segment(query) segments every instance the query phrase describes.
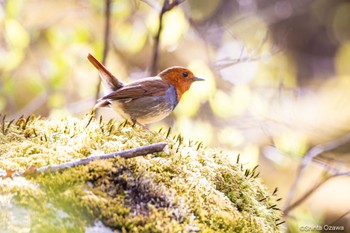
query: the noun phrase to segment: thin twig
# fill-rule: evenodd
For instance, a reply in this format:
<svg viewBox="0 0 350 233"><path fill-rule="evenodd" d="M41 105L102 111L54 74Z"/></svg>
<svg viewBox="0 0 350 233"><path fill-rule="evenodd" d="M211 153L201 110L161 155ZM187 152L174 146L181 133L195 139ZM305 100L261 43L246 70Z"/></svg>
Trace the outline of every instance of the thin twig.
<svg viewBox="0 0 350 233"><path fill-rule="evenodd" d="M350 214L350 210L349 210L343 214L336 219L332 222L329 224L328 223L329 226L334 225L341 219L345 217L346 215Z"/></svg>
<svg viewBox="0 0 350 233"><path fill-rule="evenodd" d="M18 111L13 115L8 118L11 119L15 119L21 116L22 115L28 115L33 113L43 105L47 102L48 93L45 91L33 99L24 107Z"/></svg>
<svg viewBox="0 0 350 233"><path fill-rule="evenodd" d="M243 57L242 54L237 58L233 59L229 58L216 61L215 66L214 64L216 70L224 69L238 64L245 63L253 62L262 60L269 59L275 55L281 52L281 50L276 50L267 55L251 57L249 55Z"/></svg>
<svg viewBox="0 0 350 233"><path fill-rule="evenodd" d="M322 185L331 178L343 176L350 176L350 170L340 171L338 167L333 166L328 163L321 160L314 156L313 160L316 164L321 166L325 169L326 175L317 185L312 188L296 201L292 204L287 206L284 211L285 215L289 215L287 214L293 209L299 205L305 200ZM331 175L328 174L331 173Z"/></svg>
<svg viewBox="0 0 350 233"><path fill-rule="evenodd" d="M35 171L38 173L41 173L57 171L61 171L68 168L72 168L77 166L84 165L96 160L103 160L113 158L119 156L123 158L131 158L139 156L145 156L145 155L163 151L165 147L168 144L165 142L158 142L160 143L156 143L149 145L136 148L113 153L93 156L78 160L57 165L47 166L39 168Z"/></svg>
<svg viewBox="0 0 350 233"><path fill-rule="evenodd" d="M106 64L107 57L109 49L110 33L110 23L111 5L111 0L105 0L105 19L104 38L104 44L102 60L102 64ZM96 103L98 99L100 94L101 84L101 79L99 78L95 97L95 101ZM97 115L97 108L96 110L96 117Z"/></svg>
<svg viewBox="0 0 350 233"><path fill-rule="evenodd" d="M165 0L161 10L159 14L159 24L157 33L155 37L155 41L153 49L153 55L151 67L151 74L152 76L157 74L158 60L159 54L159 50L160 38L163 27L163 17L165 13L171 10L178 5L184 2L186 0L173 0L170 4L170 0Z"/></svg>
<svg viewBox="0 0 350 233"><path fill-rule="evenodd" d="M299 205L304 201L313 193L319 188L327 181L333 176L327 176L324 178L317 184L312 188L306 192L306 193L293 203L287 206L284 210L284 214L287 216L290 211Z"/></svg>
<svg viewBox="0 0 350 233"><path fill-rule="evenodd" d="M284 214L287 216L289 212L298 206L303 202L312 194L318 189L325 183L332 178L343 176L350 176L350 171L343 171L345 172L336 171L334 167L329 167L328 170L329 168L328 172L326 169L325 174L326 174L321 181L303 195L293 203L292 204L287 206L284 210ZM334 174L329 174L330 171L334 172L332 173Z"/></svg>
<svg viewBox="0 0 350 233"><path fill-rule="evenodd" d="M340 172L336 173L333 177L348 176L350 176L350 171L343 171L345 172Z"/></svg>
<svg viewBox="0 0 350 233"><path fill-rule="evenodd" d="M337 171L339 167L344 167L349 166L349 162L341 161L340 161L336 159L323 157L324 156L320 155L316 157L313 160L314 163L321 166L326 168L331 166L329 165L331 164L335 164L332 166L337 166Z"/></svg>
<svg viewBox="0 0 350 233"><path fill-rule="evenodd" d="M321 154L335 149L350 142L350 134L348 134L343 137L325 144L321 144L314 147L309 150L305 155L300 165L299 165L295 180L294 181L292 185L286 201L285 209L288 209L290 205L291 201L295 194L296 190L298 184L302 174L308 165L312 162L315 157Z"/></svg>

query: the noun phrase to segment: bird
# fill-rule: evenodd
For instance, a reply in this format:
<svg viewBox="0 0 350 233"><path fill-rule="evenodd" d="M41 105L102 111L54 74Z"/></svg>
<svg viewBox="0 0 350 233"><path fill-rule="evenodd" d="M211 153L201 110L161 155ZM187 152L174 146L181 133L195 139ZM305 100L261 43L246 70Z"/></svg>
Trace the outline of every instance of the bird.
<svg viewBox="0 0 350 233"><path fill-rule="evenodd" d="M187 68L179 66L174 66L161 71L157 76L144 78L127 84L120 81L102 64L92 55L88 54L87 58L98 71L106 95L99 99L93 109L104 107L111 108L119 115L123 118L139 124L144 125L160 121L166 117L172 112L179 102L183 94L190 89L192 83L199 81L204 81L204 79L197 77Z"/></svg>

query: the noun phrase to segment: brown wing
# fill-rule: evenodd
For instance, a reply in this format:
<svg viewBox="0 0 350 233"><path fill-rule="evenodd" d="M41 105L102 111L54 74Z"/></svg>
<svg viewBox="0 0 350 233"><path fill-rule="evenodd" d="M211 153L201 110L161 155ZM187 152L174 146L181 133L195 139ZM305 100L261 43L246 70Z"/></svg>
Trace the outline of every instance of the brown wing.
<svg viewBox="0 0 350 233"><path fill-rule="evenodd" d="M131 99L135 99L148 96L160 96L165 95L165 93L169 88L169 84L165 81L157 77L153 78L149 78L128 84L121 88L103 97L102 100L110 100Z"/></svg>

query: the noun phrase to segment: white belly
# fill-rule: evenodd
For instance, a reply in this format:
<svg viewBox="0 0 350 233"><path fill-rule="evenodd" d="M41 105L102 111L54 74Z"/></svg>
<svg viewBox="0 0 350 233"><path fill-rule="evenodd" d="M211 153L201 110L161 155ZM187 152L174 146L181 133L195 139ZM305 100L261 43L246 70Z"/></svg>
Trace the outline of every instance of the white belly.
<svg viewBox="0 0 350 233"><path fill-rule="evenodd" d="M144 125L144 124L148 124L162 120L170 114L172 110L169 109L169 111L164 111L160 112L157 114L141 116L135 119L137 122ZM113 101L111 104L111 108L120 116L125 119L132 121L131 116L123 110L122 105L123 104L117 101Z"/></svg>

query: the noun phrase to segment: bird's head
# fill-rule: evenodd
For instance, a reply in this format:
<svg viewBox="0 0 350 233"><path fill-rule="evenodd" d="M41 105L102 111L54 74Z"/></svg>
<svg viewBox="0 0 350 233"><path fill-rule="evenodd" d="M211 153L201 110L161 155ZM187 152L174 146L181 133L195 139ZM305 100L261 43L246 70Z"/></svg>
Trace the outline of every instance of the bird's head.
<svg viewBox="0 0 350 233"><path fill-rule="evenodd" d="M173 85L176 89L178 98L179 101L182 95L182 94L186 92L190 87L193 82L198 81L204 81L204 79L196 77L190 70L183 67L178 66L174 66L164 70L158 74L159 77Z"/></svg>

